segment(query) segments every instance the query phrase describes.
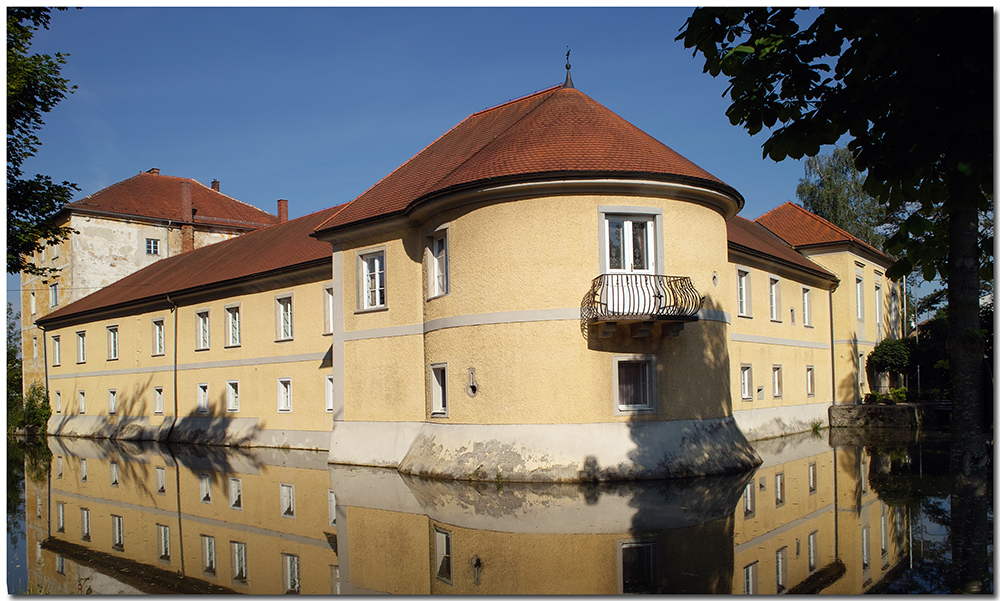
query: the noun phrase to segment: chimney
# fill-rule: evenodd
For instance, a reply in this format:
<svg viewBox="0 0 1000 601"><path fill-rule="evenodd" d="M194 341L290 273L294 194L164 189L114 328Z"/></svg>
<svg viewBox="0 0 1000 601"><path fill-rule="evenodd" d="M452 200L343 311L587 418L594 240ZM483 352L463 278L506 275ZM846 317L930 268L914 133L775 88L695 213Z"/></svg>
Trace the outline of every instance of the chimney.
<svg viewBox="0 0 1000 601"><path fill-rule="evenodd" d="M214 191L219 192L220 190L220 184L219 180L215 179L211 182L211 187Z"/></svg>
<svg viewBox="0 0 1000 601"><path fill-rule="evenodd" d="M159 175L160 173L160 169L158 168L152 168L147 171L147 173L155 175Z"/></svg>
<svg viewBox="0 0 1000 601"><path fill-rule="evenodd" d="M187 252L194 249L193 213L190 182L181 181L181 217L182 221L181 232L181 252Z"/></svg>
<svg viewBox="0 0 1000 601"><path fill-rule="evenodd" d="M288 218L288 200L284 199L279 199L277 202L277 214L279 223L287 222Z"/></svg>

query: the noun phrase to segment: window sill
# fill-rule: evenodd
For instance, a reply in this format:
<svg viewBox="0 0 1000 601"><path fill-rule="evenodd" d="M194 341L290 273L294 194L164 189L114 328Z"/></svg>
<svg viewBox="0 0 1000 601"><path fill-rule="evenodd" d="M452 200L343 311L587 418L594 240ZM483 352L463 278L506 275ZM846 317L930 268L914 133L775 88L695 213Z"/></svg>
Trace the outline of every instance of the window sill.
<svg viewBox="0 0 1000 601"><path fill-rule="evenodd" d="M750 397L743 397L741 400L744 402L752 402L754 398Z"/></svg>
<svg viewBox="0 0 1000 601"><path fill-rule="evenodd" d="M737 317L748 319L752 319L753 317L752 315L742 314L737 314Z"/></svg>
<svg viewBox="0 0 1000 601"><path fill-rule="evenodd" d="M151 354L151 357L161 357L165 356L165 353L161 352L159 353L155 353Z"/></svg>
<svg viewBox="0 0 1000 601"><path fill-rule="evenodd" d="M292 413L292 409L279 409L276 411L280 414L290 414Z"/></svg>
<svg viewBox="0 0 1000 601"><path fill-rule="evenodd" d="M444 297L449 296L450 292L449 290L448 292L446 292L427 297L426 300L427 302Z"/></svg>
<svg viewBox="0 0 1000 601"><path fill-rule="evenodd" d="M388 307L384 305L381 306L368 308L357 309L354 314L373 313L387 311Z"/></svg>
<svg viewBox="0 0 1000 601"><path fill-rule="evenodd" d="M194 349L196 353L197 352L202 352L210 350L211 347L198 347Z"/></svg>
<svg viewBox="0 0 1000 601"><path fill-rule="evenodd" d="M227 415L229 413L239 413L239 409L233 409L227 408L226 411Z"/></svg>
<svg viewBox="0 0 1000 601"><path fill-rule="evenodd" d="M156 416L163 416L165 412L161 411L154 411L153 415Z"/></svg>
<svg viewBox="0 0 1000 601"><path fill-rule="evenodd" d="M294 338L293 337L290 337L286 338L278 338L273 341L276 343L289 342L294 340Z"/></svg>
<svg viewBox="0 0 1000 601"><path fill-rule="evenodd" d="M808 324L803 324L803 327L811 329L815 328L814 327L811 323L806 323Z"/></svg>
<svg viewBox="0 0 1000 601"><path fill-rule="evenodd" d="M774 319L770 319L771 323L783 323L783 321L782 320Z"/></svg>
<svg viewBox="0 0 1000 601"><path fill-rule="evenodd" d="M224 349L241 348L242 345L240 344L229 344L231 345L226 345L223 347Z"/></svg>
<svg viewBox="0 0 1000 601"><path fill-rule="evenodd" d="M438 413L433 412L432 411L431 416L432 419L437 418L447 418L450 416L446 413L442 413L438 412Z"/></svg>
<svg viewBox="0 0 1000 601"><path fill-rule="evenodd" d="M110 357L106 360L109 361L118 361L118 357Z"/></svg>

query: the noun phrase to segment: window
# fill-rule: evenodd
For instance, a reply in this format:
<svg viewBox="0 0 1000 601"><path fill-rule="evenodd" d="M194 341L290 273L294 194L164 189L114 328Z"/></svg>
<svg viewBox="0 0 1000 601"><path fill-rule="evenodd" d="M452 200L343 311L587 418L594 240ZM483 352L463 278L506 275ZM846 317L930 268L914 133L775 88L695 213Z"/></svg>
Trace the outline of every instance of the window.
<svg viewBox="0 0 1000 601"><path fill-rule="evenodd" d="M385 265L385 252L381 250L359 256L361 281L360 285L361 295L359 308L364 310L384 308L386 304Z"/></svg>
<svg viewBox="0 0 1000 601"><path fill-rule="evenodd" d="M242 481L238 478L229 478L229 495L230 507L233 509L242 509Z"/></svg>
<svg viewBox="0 0 1000 601"><path fill-rule="evenodd" d="M818 553L817 545L818 531L813 531L808 536L807 546L808 564L809 572L811 573L817 570L817 551Z"/></svg>
<svg viewBox="0 0 1000 601"><path fill-rule="evenodd" d="M333 376L327 374L325 381L325 389L326 411L332 413L334 409L334 383Z"/></svg>
<svg viewBox="0 0 1000 601"><path fill-rule="evenodd" d="M807 396L815 396L815 370L813 366L806 366L806 390Z"/></svg>
<svg viewBox="0 0 1000 601"><path fill-rule="evenodd" d="M769 293L770 319L773 321L780 321L780 282L777 278L769 278Z"/></svg>
<svg viewBox="0 0 1000 601"><path fill-rule="evenodd" d="M336 496L334 490L328 490L328 500L329 522L329 526L336 526Z"/></svg>
<svg viewBox="0 0 1000 601"><path fill-rule="evenodd" d="M861 546L862 566L863 570L868 570L870 567L870 528L866 525L862 530Z"/></svg>
<svg viewBox="0 0 1000 601"><path fill-rule="evenodd" d="M65 557L61 555L57 554L55 560L56 558L56 570L58 574L65 575Z"/></svg>
<svg viewBox="0 0 1000 601"><path fill-rule="evenodd" d="M152 356L165 355L165 344L164 319L157 319L152 321L153 329L153 333Z"/></svg>
<svg viewBox="0 0 1000 601"><path fill-rule="evenodd" d="M451 544L451 532L434 527L435 554L435 574L438 579L452 585Z"/></svg>
<svg viewBox="0 0 1000 601"><path fill-rule="evenodd" d="M216 574L216 546L214 537L200 534L202 554L202 568L204 573L214 575Z"/></svg>
<svg viewBox="0 0 1000 601"><path fill-rule="evenodd" d="M78 401L79 413L83 414L86 413L86 402L85 391L78 391Z"/></svg>
<svg viewBox="0 0 1000 601"><path fill-rule="evenodd" d="M61 347L60 336L52 336L53 360L53 366L59 366L61 363Z"/></svg>
<svg viewBox="0 0 1000 601"><path fill-rule="evenodd" d="M900 335L899 326L900 309L899 306L899 298L897 290L895 287L891 287L890 300L891 323L890 326L891 337L896 337Z"/></svg>
<svg viewBox="0 0 1000 601"><path fill-rule="evenodd" d="M740 368L740 383L741 397L743 401L753 401L753 389L752 366L744 363Z"/></svg>
<svg viewBox="0 0 1000 601"><path fill-rule="evenodd" d="M863 393L863 389L866 383L866 368L865 355L863 352L859 352L858 355L857 364L858 378L859 386L861 389L860 393Z"/></svg>
<svg viewBox="0 0 1000 601"><path fill-rule="evenodd" d="M58 502L56 507L57 527L57 532L65 532L65 503L61 502Z"/></svg>
<svg viewBox="0 0 1000 601"><path fill-rule="evenodd" d="M90 510L86 508L81 508L81 537L83 541L91 541L91 517Z"/></svg>
<svg viewBox="0 0 1000 601"><path fill-rule="evenodd" d="M282 554L282 572L285 594L300 594L299 564L299 555Z"/></svg>
<svg viewBox="0 0 1000 601"><path fill-rule="evenodd" d="M32 315L36 314L36 299L35 292L33 291L29 293L30 314Z"/></svg>
<svg viewBox="0 0 1000 601"><path fill-rule="evenodd" d="M737 286L738 316L751 316L750 297L750 282L749 271L743 270L737 270Z"/></svg>
<svg viewBox="0 0 1000 601"><path fill-rule="evenodd" d="M159 559L170 562L170 533L169 526L165 525L157 524L157 543L159 554Z"/></svg>
<svg viewBox="0 0 1000 601"><path fill-rule="evenodd" d="M817 476L817 463L810 463L808 466L808 489L810 494L813 494L817 492L818 485Z"/></svg>
<svg viewBox="0 0 1000 601"><path fill-rule="evenodd" d="M163 414L164 410L163 389L162 387L155 387L154 390L154 414Z"/></svg>
<svg viewBox="0 0 1000 601"><path fill-rule="evenodd" d="M608 273L655 273L655 244L654 240L655 218L650 216L614 216L610 215L605 218L607 255L605 265Z"/></svg>
<svg viewBox="0 0 1000 601"><path fill-rule="evenodd" d="M447 364L433 364L430 366L431 374L431 416L448 416L447 375Z"/></svg>
<svg viewBox="0 0 1000 601"><path fill-rule="evenodd" d="M164 467L155 467L157 493L161 494L165 494L166 490L166 473Z"/></svg>
<svg viewBox="0 0 1000 601"><path fill-rule="evenodd" d="M430 251L430 262L428 273L430 279L428 287L428 297L435 297L447 294L449 289L448 251L447 228L434 234L429 241Z"/></svg>
<svg viewBox="0 0 1000 601"><path fill-rule="evenodd" d="M146 255L159 255L159 240L154 238L146 238Z"/></svg>
<svg viewBox="0 0 1000 601"><path fill-rule="evenodd" d="M292 412L292 380L289 378L278 379L278 412Z"/></svg>
<svg viewBox="0 0 1000 601"><path fill-rule="evenodd" d="M804 326L811 327L812 325L811 308L812 310L811 301L811 289L803 287L802 290L802 321Z"/></svg>
<svg viewBox="0 0 1000 601"><path fill-rule="evenodd" d="M240 407L239 398L239 381L227 381L226 398L226 412L238 412Z"/></svg>
<svg viewBox="0 0 1000 601"><path fill-rule="evenodd" d="M654 589L655 581L654 577L656 546L654 542L624 542L620 544L621 564L621 594L630 594L654 593L661 592Z"/></svg>
<svg viewBox="0 0 1000 601"><path fill-rule="evenodd" d="M327 334L332 333L333 329L334 309L334 295L332 285L324 285L323 296L324 302L323 306L324 312L324 333Z"/></svg>
<svg viewBox="0 0 1000 601"><path fill-rule="evenodd" d="M209 348L210 342L210 328L209 311L207 310L196 313L197 322L196 343L196 350L204 350Z"/></svg>
<svg viewBox="0 0 1000 601"><path fill-rule="evenodd" d="M81 331L77 333L77 363L86 363L86 331Z"/></svg>
<svg viewBox="0 0 1000 601"><path fill-rule="evenodd" d="M749 595L753 595L758 593L758 585L757 581L758 571L758 562L754 562L744 567L744 594Z"/></svg>
<svg viewBox="0 0 1000 601"><path fill-rule="evenodd" d="M776 506L782 506L785 502L785 477L783 473L779 473L775 475L775 502Z"/></svg>
<svg viewBox="0 0 1000 601"><path fill-rule="evenodd" d="M782 397L782 370L781 366L776 365L772 367L772 389L773 397L778 398Z"/></svg>
<svg viewBox="0 0 1000 601"><path fill-rule="evenodd" d="M880 342L882 338L882 314L883 310L882 305L882 289L880 284L876 282L874 294L876 333L876 342Z"/></svg>
<svg viewBox="0 0 1000 601"><path fill-rule="evenodd" d="M755 512L755 483L752 481L745 486L743 497L743 502L744 518L749 518L754 516Z"/></svg>
<svg viewBox="0 0 1000 601"><path fill-rule="evenodd" d="M111 326L107 328L108 348L108 360L118 360L119 343L118 326Z"/></svg>
<svg viewBox="0 0 1000 601"><path fill-rule="evenodd" d="M109 468L110 474L110 482L112 487L119 487L119 467L117 462L110 462Z"/></svg>
<svg viewBox="0 0 1000 601"><path fill-rule="evenodd" d="M123 520L122 516L111 514L111 521L112 548L119 551L124 551L124 541Z"/></svg>
<svg viewBox="0 0 1000 601"><path fill-rule="evenodd" d="M209 412L209 388L207 383L202 383L198 385L197 402L197 412L203 414Z"/></svg>
<svg viewBox="0 0 1000 601"><path fill-rule="evenodd" d="M40 496L36 498L36 516L39 520L42 516L42 499Z"/></svg>
<svg viewBox="0 0 1000 601"><path fill-rule="evenodd" d="M232 579L245 584L248 576L247 557L247 548L245 543L231 541L232 563Z"/></svg>
<svg viewBox="0 0 1000 601"><path fill-rule="evenodd" d="M777 549L775 556L776 582L776 593L783 593L787 587L787 546Z"/></svg>
<svg viewBox="0 0 1000 601"><path fill-rule="evenodd" d="M281 515L285 517L295 518L295 507L294 486L287 484L279 484L279 494L281 510Z"/></svg>
<svg viewBox="0 0 1000 601"><path fill-rule="evenodd" d="M62 413L61 391L54 391L54 397L55 413Z"/></svg>
<svg viewBox="0 0 1000 601"><path fill-rule="evenodd" d="M888 552L888 517L884 504L882 507L882 512L880 522L880 548L883 561L884 563L887 558Z"/></svg>
<svg viewBox="0 0 1000 601"><path fill-rule="evenodd" d="M63 475L63 456L58 456L56 462L57 471L56 479L62 479Z"/></svg>
<svg viewBox="0 0 1000 601"><path fill-rule="evenodd" d="M288 296L276 299L276 336L277 340L289 340L293 338L292 305L292 296Z"/></svg>
<svg viewBox="0 0 1000 601"><path fill-rule="evenodd" d="M117 395L116 390L110 389L108 392L108 415L114 415L117 411Z"/></svg>
<svg viewBox="0 0 1000 601"><path fill-rule="evenodd" d="M58 258L59 254L59 244L54 244L46 246L51 249L51 258L53 259Z"/></svg>
<svg viewBox="0 0 1000 601"><path fill-rule="evenodd" d="M241 341L240 310L240 306L226 307L226 345L230 347L241 346Z"/></svg>
<svg viewBox="0 0 1000 601"><path fill-rule="evenodd" d="M209 504L211 503L211 478L209 474L199 474L199 494L201 502Z"/></svg>
<svg viewBox="0 0 1000 601"><path fill-rule="evenodd" d="M613 385L615 400L615 414L656 411L655 376L655 362L652 356L647 355L613 356Z"/></svg>
<svg viewBox="0 0 1000 601"><path fill-rule="evenodd" d="M35 337L32 337L32 345L33 359L37 360L38 358L38 347L37 336L33 336Z"/></svg>
<svg viewBox="0 0 1000 601"><path fill-rule="evenodd" d="M859 321L864 320L864 300L863 279L857 276L856 281L856 296L857 318Z"/></svg>
<svg viewBox="0 0 1000 601"><path fill-rule="evenodd" d="M50 306L54 307L58 306L59 302L59 298L58 283L54 283L49 286L50 290Z"/></svg>

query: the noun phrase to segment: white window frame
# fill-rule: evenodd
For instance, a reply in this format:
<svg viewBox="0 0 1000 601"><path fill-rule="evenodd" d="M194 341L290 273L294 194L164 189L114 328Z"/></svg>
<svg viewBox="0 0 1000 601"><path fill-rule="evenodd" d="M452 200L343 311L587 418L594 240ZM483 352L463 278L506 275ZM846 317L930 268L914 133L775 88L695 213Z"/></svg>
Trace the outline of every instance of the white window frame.
<svg viewBox="0 0 1000 601"><path fill-rule="evenodd" d="M115 514L111 514L111 527L112 549L120 551L124 551L124 536L123 517Z"/></svg>
<svg viewBox="0 0 1000 601"><path fill-rule="evenodd" d="M815 572L818 566L818 529L817 531L813 531L808 535L807 544L807 556L809 573Z"/></svg>
<svg viewBox="0 0 1000 601"><path fill-rule="evenodd" d="M62 408L61 391L56 390L58 391L54 391L54 403L55 411L58 415L62 413Z"/></svg>
<svg viewBox="0 0 1000 601"><path fill-rule="evenodd" d="M162 415L164 412L163 387L154 387L154 414L158 415Z"/></svg>
<svg viewBox="0 0 1000 601"><path fill-rule="evenodd" d="M37 336L33 336L32 341L33 359L36 360L38 359L38 347Z"/></svg>
<svg viewBox="0 0 1000 601"><path fill-rule="evenodd" d="M447 530L434 526L434 555L435 561L433 570L436 578L449 585L453 584L453 573L455 567L453 561L453 553L451 541L451 532ZM445 559L447 559L447 567L445 564Z"/></svg>
<svg viewBox="0 0 1000 601"><path fill-rule="evenodd" d="M201 309L196 312L196 330L195 332L196 350L208 350L210 347L210 309Z"/></svg>
<svg viewBox="0 0 1000 601"><path fill-rule="evenodd" d="M784 505L786 500L785 480L785 476L783 472L775 474L775 503L776 507Z"/></svg>
<svg viewBox="0 0 1000 601"><path fill-rule="evenodd" d="M170 562L170 531L169 526L161 524L156 524L157 530L157 542L159 555L158 559L163 561Z"/></svg>
<svg viewBox="0 0 1000 601"><path fill-rule="evenodd" d="M293 484L279 483L279 491L280 511L282 517L294 519L295 517L295 488Z"/></svg>
<svg viewBox="0 0 1000 601"><path fill-rule="evenodd" d="M53 352L53 367L61 365L61 337L57 335L52 336Z"/></svg>
<svg viewBox="0 0 1000 601"><path fill-rule="evenodd" d="M88 478L87 459L80 459L80 482L87 482Z"/></svg>
<svg viewBox="0 0 1000 601"><path fill-rule="evenodd" d="M447 363L435 363L430 365L431 417L447 417L449 414L449 400L447 380Z"/></svg>
<svg viewBox="0 0 1000 601"><path fill-rule="evenodd" d="M80 364L86 363L86 330L76 332L77 338L77 363Z"/></svg>
<svg viewBox="0 0 1000 601"><path fill-rule="evenodd" d="M856 314L857 321L864 321L865 317L864 316L864 278L861 276L856 276L856 296L857 316Z"/></svg>
<svg viewBox="0 0 1000 601"><path fill-rule="evenodd" d="M224 307L226 314L226 327L225 348L241 347L241 304L232 304Z"/></svg>
<svg viewBox="0 0 1000 601"><path fill-rule="evenodd" d="M743 594L748 595L753 595L758 594L759 590L758 585L758 574L759 562L756 561L749 564L744 567L744 577L743 575L744 589Z"/></svg>
<svg viewBox="0 0 1000 601"><path fill-rule="evenodd" d="M336 505L337 503L335 491L331 489L332 490L328 490L328 502L329 522L329 526L336 526L337 522L336 513Z"/></svg>
<svg viewBox="0 0 1000 601"><path fill-rule="evenodd" d="M159 494L166 494L166 472L165 467L161 466L155 466L156 484L156 492Z"/></svg>
<svg viewBox="0 0 1000 601"><path fill-rule="evenodd" d="M156 238L146 238L146 255L153 255L157 256L160 255L159 248L159 244L160 240Z"/></svg>
<svg viewBox="0 0 1000 601"><path fill-rule="evenodd" d="M811 288L807 287L802 287L802 318L803 326L808 327L813 327L812 314L811 292Z"/></svg>
<svg viewBox="0 0 1000 601"><path fill-rule="evenodd" d="M756 501L755 497L756 489L756 482L753 480L746 484L742 498L744 518L750 518L755 515L756 507Z"/></svg>
<svg viewBox="0 0 1000 601"><path fill-rule="evenodd" d="M55 307L59 305L59 294L58 283L54 283L49 286L50 292L50 307Z"/></svg>
<svg viewBox="0 0 1000 601"><path fill-rule="evenodd" d="M325 378L325 404L327 413L332 413L334 410L334 380L332 375L327 375Z"/></svg>
<svg viewBox="0 0 1000 601"><path fill-rule="evenodd" d="M81 537L83 541L91 541L91 511L87 508L81 508Z"/></svg>
<svg viewBox="0 0 1000 601"><path fill-rule="evenodd" d="M772 365L772 396L775 398L781 398L782 396L783 381L782 366L780 365Z"/></svg>
<svg viewBox="0 0 1000 601"><path fill-rule="evenodd" d="M450 272L449 265L450 259L449 255L450 251L448 236L449 225L447 224L438 228L428 239L428 255L427 272L428 276L427 287L427 296L428 300L449 294L450 290Z"/></svg>
<svg viewBox="0 0 1000 601"><path fill-rule="evenodd" d="M119 355L119 331L117 325L107 326L108 359L109 361L118 359Z"/></svg>
<svg viewBox="0 0 1000 601"><path fill-rule="evenodd" d="M231 541L231 553L232 579L246 585L248 578L248 570L247 547L246 543Z"/></svg>
<svg viewBox="0 0 1000 601"><path fill-rule="evenodd" d="M770 318L772 322L781 322L781 280L777 276L769 275L769 296Z"/></svg>
<svg viewBox="0 0 1000 601"><path fill-rule="evenodd" d="M117 412L117 391L114 389L108 389L108 415L115 415Z"/></svg>
<svg viewBox="0 0 1000 601"><path fill-rule="evenodd" d="M741 364L740 369L740 381L741 399L744 401L753 401L753 394L754 390L753 385L753 369L751 364Z"/></svg>
<svg viewBox="0 0 1000 601"><path fill-rule="evenodd" d="M165 354L165 337L164 318L154 318L152 321L152 351L151 356L161 356Z"/></svg>
<svg viewBox="0 0 1000 601"><path fill-rule="evenodd" d="M293 409L293 399L292 378L278 378L277 383L277 409L279 413L291 413Z"/></svg>
<svg viewBox="0 0 1000 601"><path fill-rule="evenodd" d="M788 578L787 572L788 550L787 546L783 546L776 551L775 556L775 564L776 572L775 576L776 584L776 593L784 593L787 588Z"/></svg>
<svg viewBox="0 0 1000 601"><path fill-rule="evenodd" d="M231 509L242 510L243 506L242 499L242 480L239 478L229 478L229 505Z"/></svg>
<svg viewBox="0 0 1000 601"><path fill-rule="evenodd" d="M34 291L30 291L29 295L30 315L36 315L36 296Z"/></svg>
<svg viewBox="0 0 1000 601"><path fill-rule="evenodd" d="M282 571L284 594L299 594L301 590L300 565L299 556L290 554L282 553Z"/></svg>
<svg viewBox="0 0 1000 601"><path fill-rule="evenodd" d="M202 503L211 504L211 474L203 473L199 475L199 496Z"/></svg>
<svg viewBox="0 0 1000 601"><path fill-rule="evenodd" d="M231 413L240 412L239 384L239 380L228 380L226 384L226 412Z"/></svg>
<svg viewBox="0 0 1000 601"><path fill-rule="evenodd" d="M85 391L79 389L77 398L78 402L78 411L81 415L86 413L86 398Z"/></svg>
<svg viewBox="0 0 1000 601"><path fill-rule="evenodd" d="M883 319L882 296L882 287L880 281L876 281L874 292L875 314L876 336L876 343L881 342L883 335L882 327Z"/></svg>
<svg viewBox="0 0 1000 601"><path fill-rule="evenodd" d="M201 534L202 564L202 571L207 574L216 575L217 571L217 561L215 537Z"/></svg>
<svg viewBox="0 0 1000 601"><path fill-rule="evenodd" d="M387 252L384 246L379 248L358 252L358 266L357 270L358 278L357 286L358 292L357 312L387 310L386 261Z"/></svg>
<svg viewBox="0 0 1000 601"><path fill-rule="evenodd" d="M749 268L741 268L737 267L737 315L741 317L752 317L751 292L751 272Z"/></svg>
<svg viewBox="0 0 1000 601"><path fill-rule="evenodd" d="M332 334L333 330L334 306L335 297L332 283L324 285L322 299L323 297L324 334Z"/></svg>
<svg viewBox="0 0 1000 601"><path fill-rule="evenodd" d="M658 412L658 397L657 384L658 374L655 354L632 354L630 355L617 355L612 357L612 384L614 415L652 414ZM646 403L641 405L635 404L624 404L621 397L620 366L624 363L639 363L644 364L645 372L645 391Z"/></svg>
<svg viewBox="0 0 1000 601"><path fill-rule="evenodd" d="M871 566L870 539L870 526L866 526L862 528L861 537L861 549L862 569L865 571L869 570Z"/></svg>
<svg viewBox="0 0 1000 601"><path fill-rule="evenodd" d="M56 461L57 468L57 472L56 479L63 479L63 469L64 465L62 456L57 456L57 463Z"/></svg>
<svg viewBox="0 0 1000 601"><path fill-rule="evenodd" d="M59 532L65 532L65 502L57 502L56 507L57 528L56 531Z"/></svg>
<svg viewBox="0 0 1000 601"><path fill-rule="evenodd" d="M275 341L285 341L293 339L293 296L290 292L275 297Z"/></svg>
<svg viewBox="0 0 1000 601"><path fill-rule="evenodd" d="M197 413L201 414L205 414L209 413L210 398L209 393L209 383L199 383L197 386Z"/></svg>
<svg viewBox="0 0 1000 601"><path fill-rule="evenodd" d="M809 364L806 368L806 393L808 397L814 397L816 392L815 385L815 367Z"/></svg>
<svg viewBox="0 0 1000 601"><path fill-rule="evenodd" d="M808 465L807 474L807 481L809 494L815 494L818 489L818 470L817 463L813 462Z"/></svg>

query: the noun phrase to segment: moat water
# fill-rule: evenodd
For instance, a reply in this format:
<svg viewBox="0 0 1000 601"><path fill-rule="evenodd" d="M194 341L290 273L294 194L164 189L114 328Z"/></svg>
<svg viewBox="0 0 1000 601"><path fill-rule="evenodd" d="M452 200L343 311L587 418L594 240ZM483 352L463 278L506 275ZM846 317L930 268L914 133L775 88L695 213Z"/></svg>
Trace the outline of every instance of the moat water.
<svg viewBox="0 0 1000 601"><path fill-rule="evenodd" d="M475 483L428 480L404 476L393 470L328 465L326 452L226 448L49 437L34 445L8 440L8 593L177 594L188 593L311 594L587 594L658 593L772 594L781 593L948 593L953 565L947 436L883 430L876 435L831 430L754 443L764 463L754 472L718 477L621 484L524 484L495 480ZM965 558L988 572L987 591L993 591L992 506L979 529L989 542L982 557Z"/></svg>

